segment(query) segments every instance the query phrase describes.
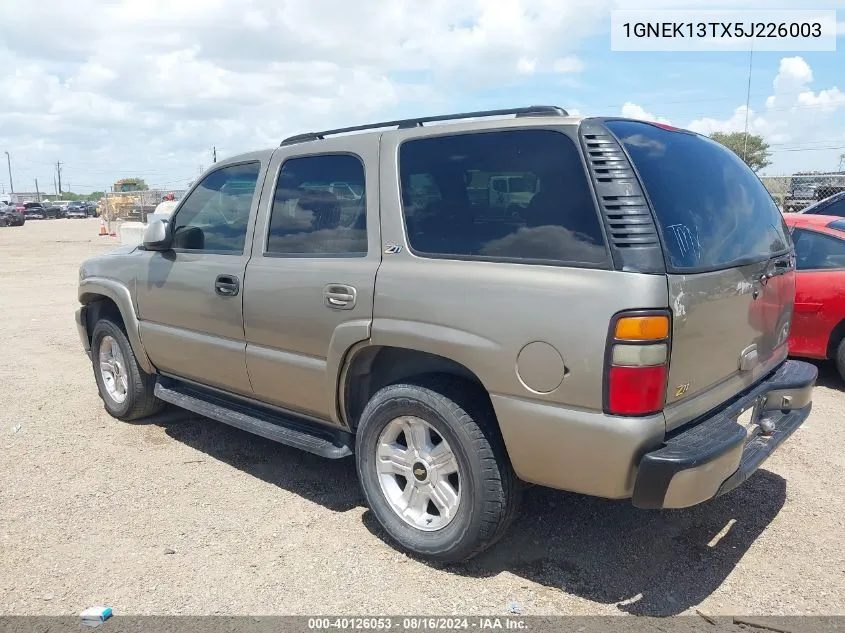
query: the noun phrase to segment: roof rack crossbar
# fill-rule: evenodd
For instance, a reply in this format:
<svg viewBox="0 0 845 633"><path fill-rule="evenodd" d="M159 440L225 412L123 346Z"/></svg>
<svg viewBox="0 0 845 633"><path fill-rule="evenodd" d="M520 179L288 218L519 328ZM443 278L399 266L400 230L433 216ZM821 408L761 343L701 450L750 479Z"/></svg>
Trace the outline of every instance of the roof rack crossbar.
<svg viewBox="0 0 845 633"><path fill-rule="evenodd" d="M429 123L463 119L513 115L517 117L534 116L568 116L567 110L556 106L540 105L526 107L468 112L417 118L394 120L308 133L300 134L285 138L282 142L282 146L323 139L327 136L384 128L395 127L399 129L407 129L417 127L422 127L424 123Z"/></svg>

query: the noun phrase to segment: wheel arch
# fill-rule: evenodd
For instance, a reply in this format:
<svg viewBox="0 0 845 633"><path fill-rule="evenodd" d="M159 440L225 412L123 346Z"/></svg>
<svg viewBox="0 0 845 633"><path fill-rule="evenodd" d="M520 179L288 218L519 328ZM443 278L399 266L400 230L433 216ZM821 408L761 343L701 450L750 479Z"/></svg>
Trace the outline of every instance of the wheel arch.
<svg viewBox="0 0 845 633"><path fill-rule="evenodd" d="M86 329L90 343L94 326L99 319L105 316L109 316L119 319L123 327L139 366L147 373L155 373L155 368L147 355L140 337L139 323L134 308L130 291L124 285L111 280L96 278L88 278L80 281L78 298L84 308Z"/></svg>
<svg viewBox="0 0 845 633"><path fill-rule="evenodd" d="M843 319L832 329L827 346L827 359L836 359L838 346L845 336L845 319Z"/></svg>
<svg viewBox="0 0 845 633"><path fill-rule="evenodd" d="M362 344L353 348L348 354L339 378L338 391L338 408L343 422L352 430L356 428L361 414L368 400L380 389L388 385L420 376L436 374L454 376L476 387L484 396L495 419L495 415L488 391L476 373L458 361L423 350L411 348Z"/></svg>

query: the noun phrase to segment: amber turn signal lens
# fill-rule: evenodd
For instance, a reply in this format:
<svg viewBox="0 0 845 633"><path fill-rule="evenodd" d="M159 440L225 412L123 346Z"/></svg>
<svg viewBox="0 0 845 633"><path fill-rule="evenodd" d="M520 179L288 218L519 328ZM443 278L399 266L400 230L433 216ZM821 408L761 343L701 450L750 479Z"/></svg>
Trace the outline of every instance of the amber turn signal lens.
<svg viewBox="0 0 845 633"><path fill-rule="evenodd" d="M624 317L619 319L616 324L615 333L615 338L619 340L658 340L667 338L669 335L669 320L667 316L640 316L636 317Z"/></svg>

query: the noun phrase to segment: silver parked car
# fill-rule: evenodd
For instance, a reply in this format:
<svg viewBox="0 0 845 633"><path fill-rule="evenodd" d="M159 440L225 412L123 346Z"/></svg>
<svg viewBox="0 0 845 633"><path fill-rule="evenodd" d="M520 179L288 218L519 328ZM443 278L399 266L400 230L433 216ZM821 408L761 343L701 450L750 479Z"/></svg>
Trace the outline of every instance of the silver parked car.
<svg viewBox="0 0 845 633"><path fill-rule="evenodd" d="M794 307L795 261L790 237L775 203L754 173L728 149L696 133L627 119L570 117L560 108L541 106L366 125L289 137L276 148L236 156L216 164L195 183L168 220L151 222L143 244L87 260L80 268L77 323L106 411L123 421L149 416L168 403L328 458L354 457L367 504L398 546L434 561L463 561L494 543L514 518L524 482L608 498L629 499L640 508L682 508L725 494L743 483L808 416L817 372L810 364L787 359L787 340ZM337 182L357 195L337 195Z"/></svg>

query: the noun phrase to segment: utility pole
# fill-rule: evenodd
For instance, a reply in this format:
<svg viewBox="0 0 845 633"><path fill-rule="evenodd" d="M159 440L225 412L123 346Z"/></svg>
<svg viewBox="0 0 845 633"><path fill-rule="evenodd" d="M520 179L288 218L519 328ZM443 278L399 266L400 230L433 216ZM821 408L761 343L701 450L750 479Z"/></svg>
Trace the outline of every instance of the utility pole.
<svg viewBox="0 0 845 633"><path fill-rule="evenodd" d="M58 195L58 191L56 181L56 176L54 172L53 176L54 192L54 193L57 197Z"/></svg>
<svg viewBox="0 0 845 633"><path fill-rule="evenodd" d="M216 163L217 161L217 157L216 146L213 146L213 162Z"/></svg>
<svg viewBox="0 0 845 633"><path fill-rule="evenodd" d="M57 165L58 187L58 194L62 193L61 169L61 163L57 161Z"/></svg>
<svg viewBox="0 0 845 633"><path fill-rule="evenodd" d="M37 199L36 201L40 203L41 202L40 197L40 192L37 177L35 180L35 185L37 197Z"/></svg>
<svg viewBox="0 0 845 633"><path fill-rule="evenodd" d="M751 45L749 59L749 64L747 84L747 93L745 115L744 136L743 161L745 161L747 157L748 133L748 124L750 101L750 95L752 74L753 54L753 39Z"/></svg>
<svg viewBox="0 0 845 633"><path fill-rule="evenodd" d="M12 174L10 159L10 155L8 151L3 152L6 154L7 158L8 171L9 175L10 185L10 192L14 194L14 189L13 185Z"/></svg>

